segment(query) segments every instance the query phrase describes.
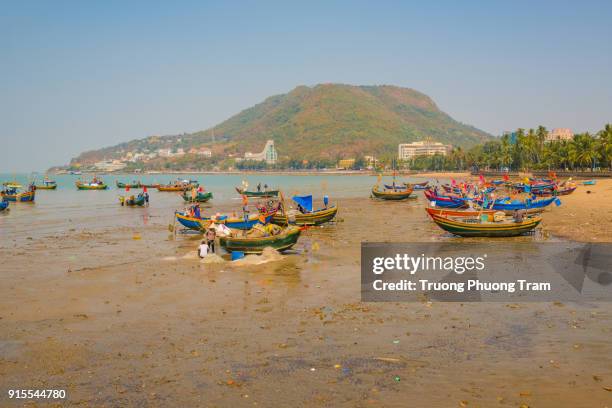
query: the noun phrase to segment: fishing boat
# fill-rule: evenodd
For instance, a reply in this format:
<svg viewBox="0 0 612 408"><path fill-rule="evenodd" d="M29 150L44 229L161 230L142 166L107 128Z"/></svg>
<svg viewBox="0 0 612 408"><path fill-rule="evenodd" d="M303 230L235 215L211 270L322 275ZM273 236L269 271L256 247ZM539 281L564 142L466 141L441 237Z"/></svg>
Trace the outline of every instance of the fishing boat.
<svg viewBox="0 0 612 408"><path fill-rule="evenodd" d="M413 188L409 186L405 186L403 190L380 190L378 185L375 185L372 189L372 196L378 199L396 201L401 200L405 200L410 198L413 191Z"/></svg>
<svg viewBox="0 0 612 408"><path fill-rule="evenodd" d="M130 207L139 206L144 206L146 201L144 196L143 194L139 194L136 196L119 196L119 201L122 206L132 206Z"/></svg>
<svg viewBox="0 0 612 408"><path fill-rule="evenodd" d="M52 180L49 179L45 177L45 178L42 183L43 184L36 184L35 187L38 190L54 190L58 187L56 181Z"/></svg>
<svg viewBox="0 0 612 408"><path fill-rule="evenodd" d="M442 196L438 195L431 190L424 190L424 195L430 202L434 202L437 207L448 208L462 208L467 206L465 199L457 196Z"/></svg>
<svg viewBox="0 0 612 408"><path fill-rule="evenodd" d="M536 200L535 201L529 200L523 201L515 200L510 202L509 199L506 199L498 201L493 201L492 204L485 205L487 208L505 212L507 214L511 214L517 210L524 210L528 213L534 213L541 212L548 206L556 200L560 200L556 197L549 197L551 198ZM475 200L476 203L482 206L484 203L480 200Z"/></svg>
<svg viewBox="0 0 612 408"><path fill-rule="evenodd" d="M253 214L245 218L243 217L231 217L227 215L221 215L213 217L196 217L180 212L175 212L175 216L177 221L186 228L193 230L200 231L208 227L213 221L219 224L223 224L230 228L244 230L251 229L254 225L261 224L267 224L270 222L276 211L272 211L272 212Z"/></svg>
<svg viewBox="0 0 612 408"><path fill-rule="evenodd" d="M427 207L426 210L428 214L433 215L445 216L468 217L479 217L483 215L491 216L499 211L493 210L485 210L487 209L479 210L468 210L470 209L463 210L459 210L443 208L435 208Z"/></svg>
<svg viewBox="0 0 612 408"><path fill-rule="evenodd" d="M143 187L143 185L139 182L128 183L124 183L119 181L116 181L116 184L117 188L122 188L120 189L127 188L134 188L138 189Z"/></svg>
<svg viewBox="0 0 612 408"><path fill-rule="evenodd" d="M198 191L194 198L191 192L187 191L184 191L181 195L185 202L206 202L213 198L213 196L212 192L202 192Z"/></svg>
<svg viewBox="0 0 612 408"><path fill-rule="evenodd" d="M192 180L178 180L172 184L162 185L157 186L158 191L163 192L178 192L190 190L194 188L198 188L200 184L196 181Z"/></svg>
<svg viewBox="0 0 612 408"><path fill-rule="evenodd" d="M95 178L90 182L84 182L80 180L76 181L75 184L78 190L105 190L109 187L103 181Z"/></svg>
<svg viewBox="0 0 612 408"><path fill-rule="evenodd" d="M277 197L279 193L279 190L271 190L255 191L251 191L244 189L246 188L235 187L236 190L239 194L244 195L248 197L258 197L262 198Z"/></svg>
<svg viewBox="0 0 612 408"><path fill-rule="evenodd" d="M296 244L301 232L301 228L294 226L288 226L284 228L274 226L280 229L277 233L267 233L263 236L250 236L246 231L233 231L231 235L227 236L221 236L219 239L221 247L229 252L238 251L250 254L261 254L266 247L270 247L278 251L283 251L288 249Z"/></svg>
<svg viewBox="0 0 612 408"><path fill-rule="evenodd" d="M507 220L494 222L484 221L480 218L474 217L448 217L434 214L430 214L431 218L440 228L453 234L465 237L509 237L518 236L534 230L541 221L541 217L526 218L523 222L515 222L511 220Z"/></svg>
<svg viewBox="0 0 612 408"><path fill-rule="evenodd" d="M412 184L414 190L423 190L427 188L429 183L429 181L425 181L420 183Z"/></svg>
<svg viewBox="0 0 612 408"><path fill-rule="evenodd" d="M153 184L142 184L142 187L153 188L157 189L160 185L159 183L155 183Z"/></svg>
<svg viewBox="0 0 612 408"><path fill-rule="evenodd" d="M572 186L567 186L567 187L555 190L549 190L533 191L532 193L538 196L555 196L568 195L574 192L577 188L578 187L574 185Z"/></svg>
<svg viewBox="0 0 612 408"><path fill-rule="evenodd" d="M295 196L291 199L298 204L302 210L286 211L285 212L284 205L281 205L281 211L276 212L272 219L272 222L278 225L286 225L290 224L301 225L319 225L330 221L336 216L338 209L337 205L327 206L327 203L324 208L313 210L312 195L307 196Z"/></svg>
<svg viewBox="0 0 612 408"><path fill-rule="evenodd" d="M9 206L9 202L8 201L0 200L0 211L2 211L7 210Z"/></svg>
<svg viewBox="0 0 612 408"><path fill-rule="evenodd" d="M3 201L22 202L35 202L35 190L32 189L28 191L23 192L19 192L16 188L10 188L9 189L3 190L1 194Z"/></svg>
<svg viewBox="0 0 612 408"><path fill-rule="evenodd" d="M8 189L18 189L23 187L21 184L15 181L11 181L13 182L5 182L1 185L4 185L2 186Z"/></svg>
<svg viewBox="0 0 612 408"><path fill-rule="evenodd" d="M581 183L584 185L594 185L596 184L596 180L586 180Z"/></svg>

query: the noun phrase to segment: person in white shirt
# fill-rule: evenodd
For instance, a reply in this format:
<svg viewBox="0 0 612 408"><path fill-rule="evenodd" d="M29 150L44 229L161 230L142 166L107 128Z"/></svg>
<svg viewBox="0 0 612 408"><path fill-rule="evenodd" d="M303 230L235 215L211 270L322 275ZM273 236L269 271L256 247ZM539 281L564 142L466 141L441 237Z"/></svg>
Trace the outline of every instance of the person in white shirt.
<svg viewBox="0 0 612 408"><path fill-rule="evenodd" d="M206 257L207 256L209 247L208 246L205 240L203 240L200 245L198 251L199 257L202 258Z"/></svg>

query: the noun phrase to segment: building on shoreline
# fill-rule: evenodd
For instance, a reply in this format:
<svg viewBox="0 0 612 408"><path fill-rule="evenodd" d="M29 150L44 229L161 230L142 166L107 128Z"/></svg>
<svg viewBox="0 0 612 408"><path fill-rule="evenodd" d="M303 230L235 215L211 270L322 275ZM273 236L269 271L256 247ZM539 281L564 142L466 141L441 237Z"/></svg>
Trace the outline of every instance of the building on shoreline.
<svg viewBox="0 0 612 408"><path fill-rule="evenodd" d="M276 150L274 144L274 140L268 140L264 148L261 152L257 153L246 152L244 155L244 160L262 161L266 161L267 164L275 164L278 159Z"/></svg>
<svg viewBox="0 0 612 408"><path fill-rule="evenodd" d="M573 139L574 135L571 129L567 128L555 128L548 132L545 140L546 142L559 141L565 141Z"/></svg>
<svg viewBox="0 0 612 408"><path fill-rule="evenodd" d="M95 162L94 166L97 170L111 172L121 170L125 168L126 164L118 160L107 160L105 161Z"/></svg>
<svg viewBox="0 0 612 408"><path fill-rule="evenodd" d="M355 160L356 161L354 158L350 158L348 159L343 159L339 160L337 165L337 169L342 170L352 169L355 164Z"/></svg>
<svg viewBox="0 0 612 408"><path fill-rule="evenodd" d="M408 160L418 156L430 156L438 154L446 156L452 147L438 142L426 141L417 141L417 142L401 144L398 145L398 160Z"/></svg>

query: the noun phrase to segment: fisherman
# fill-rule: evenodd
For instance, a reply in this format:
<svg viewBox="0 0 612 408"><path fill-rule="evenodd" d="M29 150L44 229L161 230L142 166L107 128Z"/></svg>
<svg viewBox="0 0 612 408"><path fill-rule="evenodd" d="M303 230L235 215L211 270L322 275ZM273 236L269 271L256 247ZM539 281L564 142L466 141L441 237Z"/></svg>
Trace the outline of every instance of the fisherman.
<svg viewBox="0 0 612 408"><path fill-rule="evenodd" d="M207 256L209 248L205 240L202 240L200 245L198 249L198 254L200 258L203 258Z"/></svg>
<svg viewBox="0 0 612 408"><path fill-rule="evenodd" d="M145 191L143 193L144 199L145 201L145 205L148 206L149 204L149 195L147 191L146 192L146 188Z"/></svg>
<svg viewBox="0 0 612 408"><path fill-rule="evenodd" d="M268 189L268 185L266 184L264 184L264 190L267 191Z"/></svg>
<svg viewBox="0 0 612 408"><path fill-rule="evenodd" d="M194 217L199 219L201 214L200 212L200 208L199 204L196 204L194 207L194 209L193 214L194 212Z"/></svg>
<svg viewBox="0 0 612 408"><path fill-rule="evenodd" d="M216 230L214 227L207 229L206 235L206 239L208 247L211 253L215 253L215 248Z"/></svg>
<svg viewBox="0 0 612 408"><path fill-rule="evenodd" d="M261 192L261 182L259 182L257 186L257 191L260 192Z"/></svg>
<svg viewBox="0 0 612 408"><path fill-rule="evenodd" d="M513 215L513 219L515 223L522 223L524 219L525 211L526 210L517 210L519 209L515 210Z"/></svg>

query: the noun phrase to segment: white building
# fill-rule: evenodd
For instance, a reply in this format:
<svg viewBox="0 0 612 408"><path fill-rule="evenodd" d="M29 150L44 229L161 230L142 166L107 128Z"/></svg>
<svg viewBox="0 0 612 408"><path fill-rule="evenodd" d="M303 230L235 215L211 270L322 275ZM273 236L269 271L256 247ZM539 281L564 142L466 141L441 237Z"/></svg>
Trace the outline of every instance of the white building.
<svg viewBox="0 0 612 408"><path fill-rule="evenodd" d="M120 170L126 167L126 164L118 160L104 160L106 161L101 161L94 164L95 168L101 171L111 172Z"/></svg>
<svg viewBox="0 0 612 408"><path fill-rule="evenodd" d="M574 136L574 135L571 129L567 128L555 128L547 134L545 141L549 142L554 141L572 140Z"/></svg>
<svg viewBox="0 0 612 408"><path fill-rule="evenodd" d="M407 160L419 156L431 156L436 154L445 155L451 150L451 146L437 142L425 141L412 142L414 143L398 144L398 156L399 160Z"/></svg>
<svg viewBox="0 0 612 408"><path fill-rule="evenodd" d="M274 142L273 140L268 140L262 152L256 153L246 152L244 156L244 160L264 161L268 164L275 164L277 160L277 153L275 149Z"/></svg>

